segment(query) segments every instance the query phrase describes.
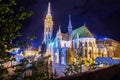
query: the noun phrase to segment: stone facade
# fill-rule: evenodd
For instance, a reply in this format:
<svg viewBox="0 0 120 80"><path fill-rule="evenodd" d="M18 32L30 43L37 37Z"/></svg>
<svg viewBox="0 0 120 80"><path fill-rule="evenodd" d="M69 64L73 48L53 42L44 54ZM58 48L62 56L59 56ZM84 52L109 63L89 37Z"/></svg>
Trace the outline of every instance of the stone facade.
<svg viewBox="0 0 120 80"><path fill-rule="evenodd" d="M119 42L109 38L104 38L106 39L97 40L97 43L96 41L98 48L98 53L99 57L109 57L116 58L120 58L120 43Z"/></svg>

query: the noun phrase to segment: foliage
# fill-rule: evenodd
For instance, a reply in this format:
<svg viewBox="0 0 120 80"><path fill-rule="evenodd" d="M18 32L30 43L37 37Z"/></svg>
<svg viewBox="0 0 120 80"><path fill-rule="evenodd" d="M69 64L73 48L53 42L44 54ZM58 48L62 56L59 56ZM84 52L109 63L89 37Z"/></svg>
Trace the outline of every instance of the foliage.
<svg viewBox="0 0 120 80"><path fill-rule="evenodd" d="M15 39L20 36L21 36L20 31L21 28L24 20L25 20L32 15L32 11L25 11L25 8L22 6L18 6L17 0L6 0L8 1L4 0L0 0L0 50L1 48L0 52L0 56L3 56L1 57L0 58L0 62L2 59L6 59L7 61L7 57L8 55L6 54L6 50L10 50L11 48L16 47L12 45L11 47L10 41Z"/></svg>
<svg viewBox="0 0 120 80"><path fill-rule="evenodd" d="M29 68L31 71L32 69L32 76L25 76L24 79L27 80L25 79L30 80L49 80L50 78L50 74L49 70L50 64L48 67L48 62L45 60L49 58L50 57L45 58L47 57L43 57L43 59L41 55L42 60L40 60L32 62L30 67Z"/></svg>
<svg viewBox="0 0 120 80"><path fill-rule="evenodd" d="M13 65L13 63L12 62L15 61L15 58L12 57L7 54L10 52L11 48L12 49L19 46L23 51L29 46L32 40L36 39L36 35L30 36L27 37L27 40L18 41L15 43L11 43L11 41L16 39L16 38L21 36L20 31L21 27L22 28L24 21L25 20L32 15L33 12L31 11L27 11L24 7L19 4L20 0L0 0L0 73L0 80L13 80L17 79L28 80L46 80L50 79L51 75L50 73L51 65L48 64L48 60L49 56L47 57L42 56L35 61L34 60L36 56L34 56L30 59L33 59L30 61L27 57L21 60L19 64ZM42 45L41 51L42 50L40 53L42 53L42 54L46 52L46 45L44 42ZM11 65L10 66L5 68L4 65L5 63L9 63L7 62L11 62ZM8 73L8 69L12 69L13 70L13 74L12 75ZM31 73L28 75L26 75L27 72ZM33 0L28 0L31 1Z"/></svg>
<svg viewBox="0 0 120 80"><path fill-rule="evenodd" d="M52 65L50 64L48 64L48 60L50 56L45 57L41 56L38 58L37 57L37 61L34 61L34 59L35 57L27 59L29 58L23 58L20 62L20 64L15 65L11 66L6 69L2 68L0 70L4 73L1 73L1 75L8 73L7 69L11 68L15 68L14 72L16 73L11 76L8 74L7 74L5 78L4 76L2 78L0 75L0 79L2 79L4 77L4 80L6 78L7 79L12 80L16 79L29 80L50 80L48 79L52 78L51 72L52 73L50 70L52 67ZM31 59L31 62L29 62L30 60Z"/></svg>
<svg viewBox="0 0 120 80"><path fill-rule="evenodd" d="M89 70L92 70L97 68L98 64L95 63L95 59L93 58L90 59L93 61L90 62L89 60Z"/></svg>
<svg viewBox="0 0 120 80"><path fill-rule="evenodd" d="M83 63L79 64L76 64L68 65L67 69L66 67L63 73L65 74L63 75L70 75L77 74L82 72L82 67Z"/></svg>
<svg viewBox="0 0 120 80"><path fill-rule="evenodd" d="M3 77L6 78L10 78L6 76L9 76L8 72L8 68L10 67L5 68L4 65L5 64L9 62L11 62L11 68L13 67L14 69L14 65L12 65L12 61L16 60L15 59L11 57L8 53L9 53L11 49L16 47L16 44L12 44L11 41L16 39L16 38L21 36L20 29L22 28L24 20L25 20L33 14L33 12L32 11L28 11L22 6L18 4L21 1L17 0L0 0L0 71L3 73L0 73L0 79L3 79Z"/></svg>
<svg viewBox="0 0 120 80"><path fill-rule="evenodd" d="M21 29L22 25L22 21L26 19L26 18L31 16L32 14L32 12L31 11L27 12L25 12L25 9L26 8L17 6L16 0L9 0L8 2L1 0L0 7L0 13L1 11L0 16L0 31L1 29L0 34L1 38L0 36L0 41L6 41L11 39L15 39L19 36L21 36L20 32L18 31Z"/></svg>

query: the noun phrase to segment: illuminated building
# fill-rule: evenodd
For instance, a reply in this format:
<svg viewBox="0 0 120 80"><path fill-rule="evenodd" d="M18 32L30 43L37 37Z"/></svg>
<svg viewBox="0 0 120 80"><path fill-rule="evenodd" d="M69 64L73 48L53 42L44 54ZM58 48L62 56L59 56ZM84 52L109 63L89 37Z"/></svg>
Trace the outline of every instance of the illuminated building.
<svg viewBox="0 0 120 80"><path fill-rule="evenodd" d="M48 7L48 11L44 21L44 40L43 40L46 44L47 46L46 55L51 55L51 56L50 60L54 63L62 64L67 65L72 64L77 62L76 56L81 55L82 60L91 61L91 59L95 59L95 58L100 56L103 57L108 57L108 53L109 53L110 58L111 57L113 57L113 52L112 54L113 50L112 49L111 47L105 47L105 46L102 48L98 46L103 44L100 43L100 45L98 41L96 44L96 39L88 29L85 24L82 26L74 30L71 28L73 28L71 20L71 16L69 15L68 32L66 33L62 33L60 26L59 27L59 28L56 34L55 38L52 38L53 32L53 22L51 12L51 7L49 2ZM109 50L110 48L112 51L110 54L108 51L109 51Z"/></svg>
<svg viewBox="0 0 120 80"><path fill-rule="evenodd" d="M22 56L28 57L29 56L33 56L38 55L38 51L36 50L26 50L24 55Z"/></svg>
<svg viewBox="0 0 120 80"><path fill-rule="evenodd" d="M119 42L109 38L103 38L105 39L97 40L98 52L99 57L111 57L115 59L116 58L120 58L120 43Z"/></svg>

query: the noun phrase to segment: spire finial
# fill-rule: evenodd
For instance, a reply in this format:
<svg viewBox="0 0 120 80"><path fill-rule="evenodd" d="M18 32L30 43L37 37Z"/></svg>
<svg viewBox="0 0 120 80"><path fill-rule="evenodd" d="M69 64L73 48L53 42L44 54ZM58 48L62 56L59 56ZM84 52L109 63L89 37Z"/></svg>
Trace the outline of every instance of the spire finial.
<svg viewBox="0 0 120 80"><path fill-rule="evenodd" d="M84 26L86 26L86 22L84 22Z"/></svg>
<svg viewBox="0 0 120 80"><path fill-rule="evenodd" d="M72 32L72 28L71 19L71 15L69 13L69 19L68 30L68 31L69 36Z"/></svg>
<svg viewBox="0 0 120 80"><path fill-rule="evenodd" d="M69 26L73 26L71 24L71 15L69 13Z"/></svg>
<svg viewBox="0 0 120 80"><path fill-rule="evenodd" d="M48 4L48 10L47 15L51 15L51 10L50 1Z"/></svg>
<svg viewBox="0 0 120 80"><path fill-rule="evenodd" d="M59 31L61 34L61 26L59 24Z"/></svg>
<svg viewBox="0 0 120 80"><path fill-rule="evenodd" d="M69 21L71 21L71 15L69 13Z"/></svg>

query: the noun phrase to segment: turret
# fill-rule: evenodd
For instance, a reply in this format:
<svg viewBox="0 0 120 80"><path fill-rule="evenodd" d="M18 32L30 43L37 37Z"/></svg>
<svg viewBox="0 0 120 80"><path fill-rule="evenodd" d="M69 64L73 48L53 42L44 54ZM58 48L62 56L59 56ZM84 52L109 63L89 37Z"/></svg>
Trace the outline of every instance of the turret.
<svg viewBox="0 0 120 80"><path fill-rule="evenodd" d="M59 30L57 32L56 39L57 37L58 48L62 47L61 46L62 35L61 30L59 25Z"/></svg>
<svg viewBox="0 0 120 80"><path fill-rule="evenodd" d="M72 28L71 19L71 15L69 15L69 19L68 30L68 35L70 41L72 38Z"/></svg>
<svg viewBox="0 0 120 80"><path fill-rule="evenodd" d="M72 28L71 19L71 15L69 15L69 19L68 30L68 34L71 34L72 32Z"/></svg>

